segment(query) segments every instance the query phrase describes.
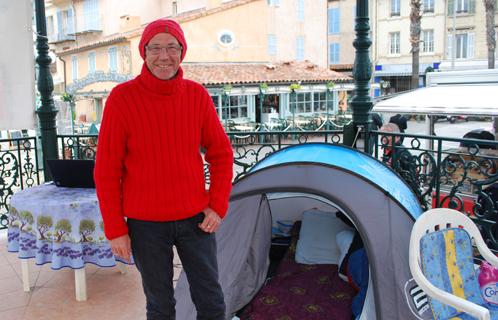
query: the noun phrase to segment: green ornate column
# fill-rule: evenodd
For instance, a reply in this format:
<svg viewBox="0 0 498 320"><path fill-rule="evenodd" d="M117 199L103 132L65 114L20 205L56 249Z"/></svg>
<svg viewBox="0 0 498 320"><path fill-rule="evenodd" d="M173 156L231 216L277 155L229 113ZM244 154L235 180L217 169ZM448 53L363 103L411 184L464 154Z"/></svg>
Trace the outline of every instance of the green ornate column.
<svg viewBox="0 0 498 320"><path fill-rule="evenodd" d="M49 67L52 59L48 56L49 49L46 26L45 5L43 0L35 0L36 23L37 33L36 47L38 54L35 61L38 65L38 73L37 84L41 99L41 105L36 111L39 121L43 158L44 177L46 182L52 180L50 173L46 164L46 159L53 159L57 158L57 148L56 117L57 111L55 107L52 94L53 90L53 81Z"/></svg>
<svg viewBox="0 0 498 320"><path fill-rule="evenodd" d="M372 148L369 137L372 122L370 112L373 105L369 92L370 88L370 81L372 73L372 67L370 59L369 50L372 43L369 37L370 26L369 25L368 0L357 0L356 22L355 27L356 37L353 43L356 50L355 60L353 70L353 74L355 86L354 95L351 101L351 105L353 112L353 119L354 133L359 129L365 132L364 145L364 152L371 153Z"/></svg>

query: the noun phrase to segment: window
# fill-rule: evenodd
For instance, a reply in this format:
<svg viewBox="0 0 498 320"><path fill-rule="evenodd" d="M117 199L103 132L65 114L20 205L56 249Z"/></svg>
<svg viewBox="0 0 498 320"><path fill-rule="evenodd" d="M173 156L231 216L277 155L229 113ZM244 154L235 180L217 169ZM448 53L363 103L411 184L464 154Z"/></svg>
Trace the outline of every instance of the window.
<svg viewBox="0 0 498 320"><path fill-rule="evenodd" d="M117 64L118 66L117 59L117 49L116 47L112 47L108 49L109 61L109 71L113 72L117 72L118 71Z"/></svg>
<svg viewBox="0 0 498 320"><path fill-rule="evenodd" d="M297 93L295 94L295 98L294 102L291 94L291 98L290 105L290 110L292 113L293 109L295 113L311 113L312 111L312 94L309 92L305 93Z"/></svg>
<svg viewBox="0 0 498 320"><path fill-rule="evenodd" d="M268 5L271 6L279 6L280 4L280 0L268 0Z"/></svg>
<svg viewBox="0 0 498 320"><path fill-rule="evenodd" d="M340 9L338 8L329 8L328 11L328 32L329 34L333 34L340 33Z"/></svg>
<svg viewBox="0 0 498 320"><path fill-rule="evenodd" d="M447 58L451 59L453 54L452 49L453 51L453 45L455 45L455 59L468 59L474 57L474 33L460 33L456 35L456 39L453 39L453 35L448 35L447 52Z"/></svg>
<svg viewBox="0 0 498 320"><path fill-rule="evenodd" d="M454 0L456 8L455 8L457 13L465 13L469 12L469 0Z"/></svg>
<svg viewBox="0 0 498 320"><path fill-rule="evenodd" d="M88 73L90 74L95 72L96 70L96 56L95 52L90 52L88 55Z"/></svg>
<svg viewBox="0 0 498 320"><path fill-rule="evenodd" d="M52 16L48 16L46 20L47 28L47 36L50 38L48 39L53 39L55 34L54 19L54 17Z"/></svg>
<svg viewBox="0 0 498 320"><path fill-rule="evenodd" d="M211 95L211 98L218 115L218 116L221 120L222 116L221 118L220 101L220 96L218 95Z"/></svg>
<svg viewBox="0 0 498 320"><path fill-rule="evenodd" d="M421 34L422 38L422 52L434 52L434 30L430 29L432 30L423 30Z"/></svg>
<svg viewBox="0 0 498 320"><path fill-rule="evenodd" d="M178 11L177 6L177 1L173 1L172 4L172 14L173 16L177 15Z"/></svg>
<svg viewBox="0 0 498 320"><path fill-rule="evenodd" d="M340 60L340 44L338 43L331 43L329 46L329 64L338 64Z"/></svg>
<svg viewBox="0 0 498 320"><path fill-rule="evenodd" d="M297 4L298 6L297 10L298 16L298 21L304 21L304 0L298 0Z"/></svg>
<svg viewBox="0 0 498 320"><path fill-rule="evenodd" d="M71 68L72 78L73 82L77 80L78 78L78 61L77 56L72 56L71 61Z"/></svg>
<svg viewBox="0 0 498 320"><path fill-rule="evenodd" d="M389 33L390 42L390 46L389 53L393 55L394 54L400 54L400 32Z"/></svg>
<svg viewBox="0 0 498 320"><path fill-rule="evenodd" d="M275 35L271 34L269 35L268 36L268 54L272 56L276 55L277 51L277 40Z"/></svg>
<svg viewBox="0 0 498 320"><path fill-rule="evenodd" d="M303 61L304 59L304 37L302 36L298 36L296 40L296 60L299 61Z"/></svg>
<svg viewBox="0 0 498 320"><path fill-rule="evenodd" d="M467 33L462 33L464 34L457 34L456 37L456 59L464 59L471 58L473 55L473 34L471 37L471 35Z"/></svg>
<svg viewBox="0 0 498 320"><path fill-rule="evenodd" d="M223 30L218 33L218 40L219 44L225 47L229 47L229 46L233 45L234 41L234 33L228 30Z"/></svg>
<svg viewBox="0 0 498 320"><path fill-rule="evenodd" d="M296 93L294 97L291 94L289 109L289 113L295 112L295 114L312 113L323 113L327 112L327 102L329 106L329 112L333 112L333 93L329 93L329 100L327 100L327 92L307 92L305 93Z"/></svg>
<svg viewBox="0 0 498 320"><path fill-rule="evenodd" d="M400 0L391 0L391 16L399 16L400 14Z"/></svg>
<svg viewBox="0 0 498 320"><path fill-rule="evenodd" d="M327 111L327 102L329 106L329 111L331 114L333 107L333 92L329 93L328 101L327 98L327 92L316 92L314 93L313 94L313 112L320 113L326 113Z"/></svg>
<svg viewBox="0 0 498 320"><path fill-rule="evenodd" d="M229 96L228 117L229 119L242 118L244 118L248 116L248 107L247 96L243 95L245 96L240 95L240 96Z"/></svg>
<svg viewBox="0 0 498 320"><path fill-rule="evenodd" d="M428 12L433 13L434 11L434 0L423 0L422 5L422 10L424 13Z"/></svg>
<svg viewBox="0 0 498 320"><path fill-rule="evenodd" d="M70 35L74 34L74 21L73 12L72 8L69 8L69 9L57 12L57 40L62 40L71 39Z"/></svg>
<svg viewBox="0 0 498 320"><path fill-rule="evenodd" d="M83 4L84 24L84 29L87 30L100 30L100 20L98 4L98 0L84 0Z"/></svg>

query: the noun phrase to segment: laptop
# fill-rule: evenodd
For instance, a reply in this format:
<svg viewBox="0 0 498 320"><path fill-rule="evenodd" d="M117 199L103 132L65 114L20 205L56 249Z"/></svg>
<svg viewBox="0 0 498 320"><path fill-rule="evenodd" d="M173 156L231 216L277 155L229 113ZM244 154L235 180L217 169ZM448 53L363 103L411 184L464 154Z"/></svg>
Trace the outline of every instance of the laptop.
<svg viewBox="0 0 498 320"><path fill-rule="evenodd" d="M94 178L93 180L94 160L73 160L47 159L47 163L55 185L59 187L82 188L95 188Z"/></svg>

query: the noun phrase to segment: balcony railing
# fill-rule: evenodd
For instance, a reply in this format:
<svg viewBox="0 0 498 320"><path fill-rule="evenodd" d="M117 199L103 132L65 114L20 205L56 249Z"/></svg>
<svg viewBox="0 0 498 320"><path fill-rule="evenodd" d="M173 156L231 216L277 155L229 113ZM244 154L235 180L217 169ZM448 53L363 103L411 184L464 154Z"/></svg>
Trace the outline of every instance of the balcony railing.
<svg viewBox="0 0 498 320"><path fill-rule="evenodd" d="M498 205L485 191L486 187L498 182L498 142L490 141L483 145L483 140L453 138L408 134L381 133L374 130L371 137L374 144L373 156L392 168L413 190L424 209L435 207L449 207L467 213L476 221L491 248L498 250L496 223L498 212ZM234 177L235 181L247 174L254 164L276 151L290 145L314 142L331 143L335 144L342 143L342 130L325 130L321 127L313 131L293 130L273 131L246 131L228 132L234 151ZM5 228L7 224L7 208L10 197L17 190L40 183L36 153L36 142L34 138L20 138L22 139L0 140L0 145L4 146L0 152L0 228ZM58 135L59 158L70 159L95 159L98 140L98 135ZM392 141L404 139L403 145L392 145ZM206 165L206 178L209 183L208 169Z"/></svg>
<svg viewBox="0 0 498 320"><path fill-rule="evenodd" d="M498 216L498 203L493 200L484 189L498 181L498 141L490 141L420 135L404 134L396 134L373 132L373 138L375 142L374 155L388 165L402 177L415 193L424 209L435 207L449 207L468 214L475 220L488 243L492 249L498 250L496 223ZM405 140L402 145L397 145L393 142L401 138Z"/></svg>
<svg viewBox="0 0 498 320"><path fill-rule="evenodd" d="M37 141L33 136L27 138L5 139L0 139L0 230L8 227L8 218L7 214L11 196L17 191L35 185L40 184L39 163L37 153Z"/></svg>

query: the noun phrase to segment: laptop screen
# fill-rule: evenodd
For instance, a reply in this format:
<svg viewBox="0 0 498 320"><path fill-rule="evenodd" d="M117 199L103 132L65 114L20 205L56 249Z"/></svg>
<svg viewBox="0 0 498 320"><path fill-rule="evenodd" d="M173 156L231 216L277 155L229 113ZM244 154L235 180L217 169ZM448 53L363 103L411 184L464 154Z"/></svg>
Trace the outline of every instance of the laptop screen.
<svg viewBox="0 0 498 320"><path fill-rule="evenodd" d="M95 188L94 178L93 180L94 160L84 160L48 159L47 162L49 169L52 175L53 180L56 186L61 187L84 188Z"/></svg>

